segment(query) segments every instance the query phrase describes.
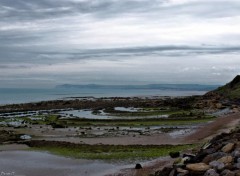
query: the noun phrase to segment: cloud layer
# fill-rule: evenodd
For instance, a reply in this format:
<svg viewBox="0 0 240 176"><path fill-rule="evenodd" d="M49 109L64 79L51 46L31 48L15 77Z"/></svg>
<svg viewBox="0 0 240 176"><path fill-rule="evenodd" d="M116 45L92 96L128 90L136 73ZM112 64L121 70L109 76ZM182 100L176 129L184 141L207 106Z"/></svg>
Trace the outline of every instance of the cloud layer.
<svg viewBox="0 0 240 176"><path fill-rule="evenodd" d="M0 75L1 87L21 87L36 86L47 87L65 83L86 84L84 83L121 84L170 83L224 83L240 72L240 60L239 56L240 46L240 0L214 0L210 1L202 0L85 0L0 0Z"/></svg>

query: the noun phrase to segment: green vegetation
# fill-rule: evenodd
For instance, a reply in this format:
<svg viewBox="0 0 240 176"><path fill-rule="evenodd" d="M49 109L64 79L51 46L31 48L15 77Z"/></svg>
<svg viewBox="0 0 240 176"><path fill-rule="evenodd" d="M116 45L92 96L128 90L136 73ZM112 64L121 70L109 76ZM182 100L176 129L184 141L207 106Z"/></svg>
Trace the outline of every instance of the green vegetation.
<svg viewBox="0 0 240 176"><path fill-rule="evenodd" d="M31 124L47 125L48 124L54 123L58 121L58 115L41 115L37 116L33 116L32 118L27 117L21 118L23 120Z"/></svg>
<svg viewBox="0 0 240 176"><path fill-rule="evenodd" d="M220 87L214 91L213 92L218 94L222 96L227 98L234 99L240 98L240 75L237 76L229 83L224 86Z"/></svg>
<svg viewBox="0 0 240 176"><path fill-rule="evenodd" d="M188 119L190 118L174 119L159 119L155 118L149 119L119 119L111 120L113 119L105 120L85 119L72 119L58 120L57 124L61 125L74 126L149 126L168 125L191 125L199 123L203 123L214 120L216 118L212 116L207 116L203 118Z"/></svg>
<svg viewBox="0 0 240 176"><path fill-rule="evenodd" d="M186 110L175 108L143 108L138 111L134 112L124 111L119 111L112 109L106 109L105 112L112 116L116 116L124 118L125 117L137 117L152 116L156 116L167 115L177 117L183 117L181 116L189 117L201 115L204 115L202 111L201 110L197 110L193 109ZM95 114L97 114L96 112Z"/></svg>
<svg viewBox="0 0 240 176"><path fill-rule="evenodd" d="M23 117L15 118L17 120L23 120L28 123L32 124L45 125L51 125L55 128L59 128L69 126L147 126L170 125L190 125L194 124L207 122L213 120L214 120L215 116L204 115L201 111L193 110L187 110L189 111L183 110L181 110L176 111L168 111L169 115L171 112L171 115L167 118L159 118L155 117L149 118L141 118L133 119L129 118L115 119L92 119L78 118L60 119L58 115L44 115L34 116L31 118L27 117ZM142 116L140 115L133 115L136 116ZM156 113L154 111L150 113ZM143 112L139 112L137 113L141 113Z"/></svg>
<svg viewBox="0 0 240 176"><path fill-rule="evenodd" d="M70 147L52 146L34 147L30 149L33 150L47 151L53 154L74 158L92 159L111 160L134 160L156 158L161 156L165 156L169 154L169 152L182 151L188 149L193 148L197 145L187 144L189 145L164 145L160 146L154 145L145 145L147 146L139 145L130 145L126 146L120 145L78 145L78 147Z"/></svg>

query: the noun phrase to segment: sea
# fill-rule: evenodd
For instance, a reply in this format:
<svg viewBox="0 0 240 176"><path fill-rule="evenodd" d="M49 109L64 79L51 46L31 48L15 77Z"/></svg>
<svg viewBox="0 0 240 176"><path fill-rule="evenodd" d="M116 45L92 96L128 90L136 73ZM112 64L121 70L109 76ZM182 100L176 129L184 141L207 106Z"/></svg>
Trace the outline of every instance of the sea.
<svg viewBox="0 0 240 176"><path fill-rule="evenodd" d="M41 101L56 100L73 99L83 97L93 97L97 98L104 97L143 97L166 96L170 96L174 97L179 96L183 96L202 95L206 93L206 91L199 91L193 90L195 91L185 90L170 90L148 89L95 89L91 88L91 89L87 88L75 89L60 89L56 88L46 89L40 89L20 88L0 88L0 105L12 104L27 103L37 102Z"/></svg>

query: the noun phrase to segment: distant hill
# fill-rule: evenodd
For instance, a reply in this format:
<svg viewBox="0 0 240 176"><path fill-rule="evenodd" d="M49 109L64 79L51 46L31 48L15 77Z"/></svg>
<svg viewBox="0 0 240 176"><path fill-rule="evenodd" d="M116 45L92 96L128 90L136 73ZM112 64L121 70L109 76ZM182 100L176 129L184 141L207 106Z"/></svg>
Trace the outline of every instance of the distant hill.
<svg viewBox="0 0 240 176"><path fill-rule="evenodd" d="M237 75L232 81L223 86L218 88L215 90L208 93L206 94L215 94L219 95L224 98L236 99L240 99L240 75Z"/></svg>
<svg viewBox="0 0 240 176"><path fill-rule="evenodd" d="M56 88L61 89L152 89L167 90L194 91L210 91L215 89L220 86L218 85L209 85L191 84L157 84L139 85L104 85L94 84L80 85L66 84L62 84L64 85L60 85L56 86Z"/></svg>

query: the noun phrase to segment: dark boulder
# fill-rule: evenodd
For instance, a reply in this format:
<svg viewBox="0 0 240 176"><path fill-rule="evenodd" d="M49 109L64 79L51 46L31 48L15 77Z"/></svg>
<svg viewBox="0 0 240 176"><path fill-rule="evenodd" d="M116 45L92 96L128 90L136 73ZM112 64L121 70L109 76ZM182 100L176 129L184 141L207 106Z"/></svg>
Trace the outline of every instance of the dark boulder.
<svg viewBox="0 0 240 176"><path fill-rule="evenodd" d="M142 169L142 168L141 164L137 163L135 167L135 169Z"/></svg>

